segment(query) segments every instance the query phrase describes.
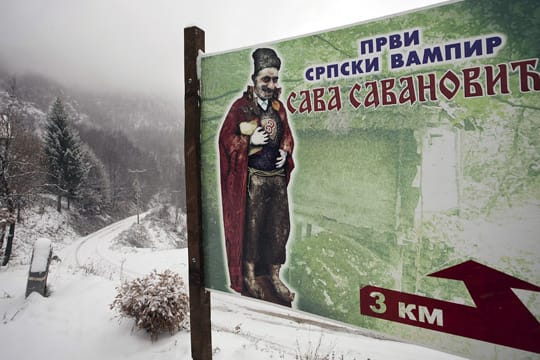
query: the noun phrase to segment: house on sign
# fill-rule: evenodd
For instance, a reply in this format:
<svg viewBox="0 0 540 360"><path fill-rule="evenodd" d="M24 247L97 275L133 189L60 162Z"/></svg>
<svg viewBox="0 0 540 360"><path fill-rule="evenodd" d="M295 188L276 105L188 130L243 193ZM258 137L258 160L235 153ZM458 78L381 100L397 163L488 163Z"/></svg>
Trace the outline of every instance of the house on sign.
<svg viewBox="0 0 540 360"><path fill-rule="evenodd" d="M441 126L429 128L426 135L422 138L421 150L422 160L413 185L417 186L421 189L420 194L420 199L416 211L416 222L421 221L432 214L443 212L450 213L459 214L460 204L460 182L462 170L461 169L461 131L449 125Z"/></svg>

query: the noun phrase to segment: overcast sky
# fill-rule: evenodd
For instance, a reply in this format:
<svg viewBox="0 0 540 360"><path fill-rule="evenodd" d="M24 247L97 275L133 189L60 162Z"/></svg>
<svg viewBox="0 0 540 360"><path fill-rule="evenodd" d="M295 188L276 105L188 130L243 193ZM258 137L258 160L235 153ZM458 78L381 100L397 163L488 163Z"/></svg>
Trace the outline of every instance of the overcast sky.
<svg viewBox="0 0 540 360"><path fill-rule="evenodd" d="M442 2L438 0L275 0L265 2L242 0L0 0L0 63L6 64L14 74L30 71L41 73L67 84L83 85L96 89L142 91L158 95L183 96L183 28L196 25L205 30L206 53L220 52L326 30L423 7Z"/></svg>

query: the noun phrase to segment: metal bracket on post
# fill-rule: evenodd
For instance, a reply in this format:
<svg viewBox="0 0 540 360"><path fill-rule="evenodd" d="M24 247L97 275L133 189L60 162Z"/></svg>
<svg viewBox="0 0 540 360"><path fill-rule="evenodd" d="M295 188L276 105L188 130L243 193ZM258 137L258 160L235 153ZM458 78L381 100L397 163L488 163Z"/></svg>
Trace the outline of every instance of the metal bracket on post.
<svg viewBox="0 0 540 360"><path fill-rule="evenodd" d="M210 294L205 289L204 280L202 229L201 192L200 135L201 110L200 105L200 84L197 73L197 59L200 51L204 51L204 31L196 27L184 28L184 74L185 96L185 134L184 145L186 189L187 225L188 237L189 281L191 344L192 360L210 360L212 356Z"/></svg>

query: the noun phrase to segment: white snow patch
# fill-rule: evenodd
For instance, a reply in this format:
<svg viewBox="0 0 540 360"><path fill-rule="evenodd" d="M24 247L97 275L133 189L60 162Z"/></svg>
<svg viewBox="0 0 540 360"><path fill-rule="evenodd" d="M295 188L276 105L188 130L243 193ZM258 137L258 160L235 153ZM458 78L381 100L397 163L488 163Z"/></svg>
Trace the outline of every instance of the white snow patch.
<svg viewBox="0 0 540 360"><path fill-rule="evenodd" d="M47 269L47 265L49 261L49 256L51 252L52 246L50 239L46 238L40 238L35 242L32 261L30 272L45 272Z"/></svg>

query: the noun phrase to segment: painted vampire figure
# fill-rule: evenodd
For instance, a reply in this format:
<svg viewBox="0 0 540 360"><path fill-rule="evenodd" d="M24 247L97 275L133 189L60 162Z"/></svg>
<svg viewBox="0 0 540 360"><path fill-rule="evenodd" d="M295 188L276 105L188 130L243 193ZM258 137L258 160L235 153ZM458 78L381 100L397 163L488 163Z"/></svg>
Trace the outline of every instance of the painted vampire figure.
<svg viewBox="0 0 540 360"><path fill-rule="evenodd" d="M294 141L288 121L284 104L278 99L281 89L277 87L281 61L274 50L267 48L259 48L253 52L254 70L251 78L253 83L242 96L233 103L223 123L219 136L221 188L226 249L231 286L235 291L257 298L266 299L263 288L255 277L260 274L267 276L278 297L283 301L289 303L294 299L294 295L280 279L280 270L286 259L286 245L290 230L290 224L287 188L294 165L293 156Z"/></svg>

